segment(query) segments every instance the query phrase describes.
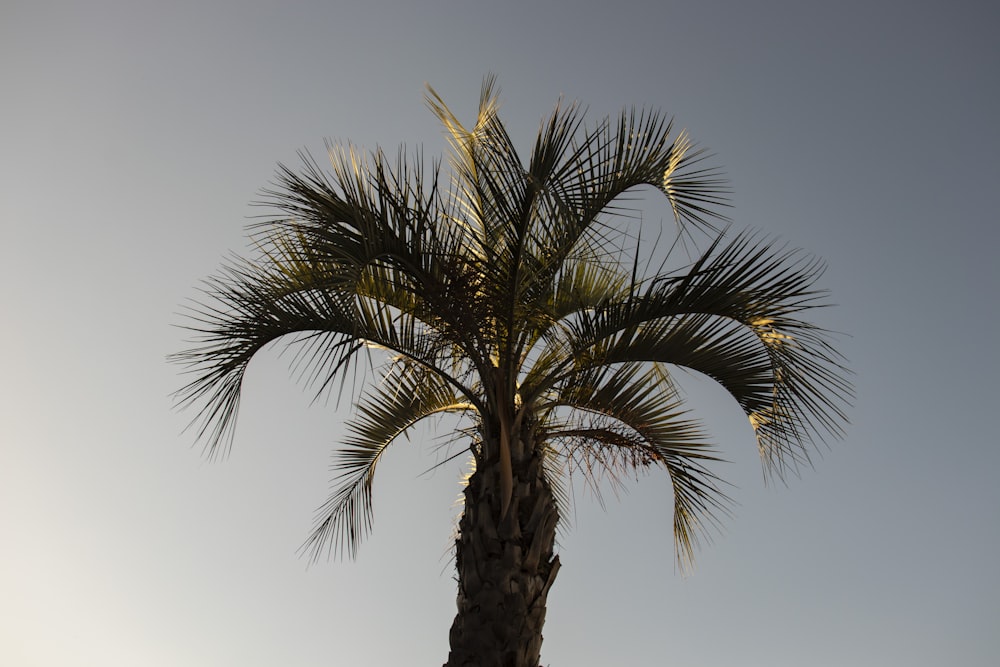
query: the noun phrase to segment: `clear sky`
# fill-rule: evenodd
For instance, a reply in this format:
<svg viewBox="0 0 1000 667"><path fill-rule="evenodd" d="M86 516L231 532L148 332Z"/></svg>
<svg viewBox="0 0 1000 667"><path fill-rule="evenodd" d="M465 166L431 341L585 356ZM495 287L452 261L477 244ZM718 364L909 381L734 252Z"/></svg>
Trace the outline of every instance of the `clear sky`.
<svg viewBox="0 0 1000 667"><path fill-rule="evenodd" d="M439 155L446 145L422 98L425 81L471 119L484 73L499 74L505 118L515 138L527 144L560 95L585 103L593 118L634 105L663 108L716 156L733 183L736 228L754 227L826 258L835 308L821 313L823 324L846 333L841 345L856 372L857 404L847 436L786 485L764 485L747 421L718 388L693 383L689 396L730 462L716 471L734 484L735 513L686 579L674 569L666 477L644 477L604 508L583 491L559 546L563 567L551 595L542 662L553 665L994 666L1000 653L1000 486L998 308L998 240L1000 14L989 2L589 2L545 1L194 2L5 0L0 9L0 664L15 667L244 667L356 665L438 665L444 663L455 595L449 544L459 487L456 466L423 475L438 457L430 430L390 451L376 483L376 530L355 561L308 566L295 554L328 490L328 464L349 405L316 405L287 375L288 358L264 354L251 368L234 451L226 463L207 463L182 429L191 415L173 412L169 395L183 380L163 357L184 347L178 311L229 251L244 251L250 206L280 161L294 164L300 147L321 154L325 137L393 149L402 142Z"/></svg>

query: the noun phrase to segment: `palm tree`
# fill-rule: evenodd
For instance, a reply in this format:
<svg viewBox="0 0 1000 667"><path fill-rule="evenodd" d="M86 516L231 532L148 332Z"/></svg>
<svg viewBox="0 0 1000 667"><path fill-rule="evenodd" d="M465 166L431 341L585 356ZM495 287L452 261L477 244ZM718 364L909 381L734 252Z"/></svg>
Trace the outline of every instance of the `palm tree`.
<svg viewBox="0 0 1000 667"><path fill-rule="evenodd" d="M717 457L697 422L687 415L672 377L678 368L696 371L724 386L750 419L766 469L779 474L803 460L816 440L839 433L851 387L825 332L799 317L824 302L814 285L821 263L745 233L727 237L712 226L727 191L715 170L702 167L703 154L661 114L633 110L588 127L577 105L559 105L542 125L527 162L523 163L497 114L496 83L485 79L475 126L467 130L430 87L426 99L450 137L450 181L401 150L397 158L328 145L333 173L325 173L305 154L301 173L281 166L276 187L264 193L279 215L253 227L256 256L232 261L206 286L207 299L192 310L196 343L173 359L187 365L194 378L178 393L179 405L197 404L196 426L212 454L225 451L231 440L245 370L256 353L278 339L300 348L297 357L322 392L373 353L385 359L383 381L363 392L336 461L336 485L304 547L313 559L331 552L353 556L370 527L373 474L388 446L423 419L448 412L465 416L468 427L459 434L472 459L454 553L458 575L458 611L451 630L448 666L538 666L547 596L560 567L555 541L568 471L579 471L593 481L641 468L662 467L672 481L675 541L681 566L689 564L700 535L727 503L707 465ZM645 276L637 257L624 261L624 243L616 227L623 194L647 185L666 196L681 234L704 229L714 239L683 271Z"/></svg>

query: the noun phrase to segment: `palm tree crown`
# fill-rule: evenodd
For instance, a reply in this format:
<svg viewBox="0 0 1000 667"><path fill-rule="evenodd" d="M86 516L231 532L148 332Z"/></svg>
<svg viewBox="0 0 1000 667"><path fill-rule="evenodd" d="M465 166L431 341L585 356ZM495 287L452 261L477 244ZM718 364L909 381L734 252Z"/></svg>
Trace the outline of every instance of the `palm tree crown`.
<svg viewBox="0 0 1000 667"><path fill-rule="evenodd" d="M727 238L712 226L727 191L715 170L702 167L703 154L661 114L631 110L588 127L578 106L561 104L543 124L525 164L498 118L495 83L486 79L474 127L466 129L431 88L427 101L450 137L450 180L401 150L397 159L329 145L331 174L307 157L301 173L282 167L267 201L280 215L254 227L255 257L231 262L207 286L208 299L192 313L197 342L174 359L188 365L193 378L179 393L180 404L198 404L197 425L212 452L223 451L231 439L244 374L255 353L278 338L299 347L306 374L322 389L340 381L350 366L374 351L385 351L384 380L361 395L343 447L337 451L335 488L305 546L313 557L334 550L353 555L370 525L373 472L388 446L425 417L450 412L469 416L468 446L474 462L475 492L467 491L462 530L480 536L459 544L460 601L485 585L471 569L488 560L483 544L496 537L498 554L514 539L520 571L535 568L542 611L524 611L544 618L544 598L559 566L549 538L558 520L563 473L572 468L594 476L661 465L673 482L675 539L681 564L689 563L699 535L725 501L705 463L717 457L698 423L688 416L671 377L678 367L699 372L721 384L749 417L766 468L779 474L804 459L815 440L839 434L850 390L843 365L826 332L801 318L825 301L814 285L822 263L744 233ZM643 185L665 194L681 234L699 229L715 236L708 248L678 273L643 275L637 260L625 261L613 242L620 196ZM451 664L472 664L456 647L467 626L456 618ZM534 647L517 664L538 664ZM478 519L469 504L489 506Z"/></svg>

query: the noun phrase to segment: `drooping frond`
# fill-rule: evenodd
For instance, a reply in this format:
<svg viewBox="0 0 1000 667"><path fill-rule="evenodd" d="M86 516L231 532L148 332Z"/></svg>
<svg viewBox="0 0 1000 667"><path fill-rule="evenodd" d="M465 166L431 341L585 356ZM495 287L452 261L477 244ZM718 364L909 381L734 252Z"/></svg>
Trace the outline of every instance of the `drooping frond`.
<svg viewBox="0 0 1000 667"><path fill-rule="evenodd" d="M270 243L275 235L293 235L310 255L310 269L318 266L352 290L363 277L383 292L376 297L395 296L404 301L387 304L402 309L411 309L416 316L447 335L460 347L468 342L464 332L482 316L485 301L469 288L480 273L477 240L458 220L439 190L437 170L427 175L419 160L411 162L402 150L394 168L380 150L367 157L357 151L330 146L334 186L316 164L306 157L303 175L282 167L277 190L268 191L265 203L279 210L284 216L260 225L259 232ZM476 359L478 350L470 348L465 353Z"/></svg>
<svg viewBox="0 0 1000 667"><path fill-rule="evenodd" d="M673 134L673 122L658 113L632 110L624 112L616 119L608 118L581 135L576 133L581 121L574 106L564 111L558 107L536 145L529 174L540 201L529 231L530 246L541 257L540 265L546 269L538 274L537 285L543 285L588 235L597 234L606 222L602 219L614 212L616 199L640 186L651 186L666 195L679 224L713 229L712 219L721 219L717 209L726 204L727 187L717 171L699 167L703 153L695 149L685 133ZM559 148L558 152L548 149L553 142Z"/></svg>
<svg viewBox="0 0 1000 667"><path fill-rule="evenodd" d="M335 186L310 162L302 176L283 169L283 190L272 193L272 203L285 215L257 227L255 238L258 256L250 260L235 259L205 285L205 301L192 307L190 330L194 330L196 346L172 358L187 365L195 378L177 393L180 405L201 404L195 422L213 454L228 445L238 407L243 376L251 358L267 344L295 333L311 353L297 357L312 369L307 374L328 386L359 352L370 345L386 349L429 367L453 367L456 351L473 368L485 355L464 332L479 321L475 296L468 293L466 276L474 270L462 263L462 233L445 224L434 195L422 195L423 176L403 166L390 171L379 153L367 164L353 153L341 152L335 159Z"/></svg>
<svg viewBox="0 0 1000 667"><path fill-rule="evenodd" d="M322 353L332 372L346 365L362 347L362 341L356 337L357 327L350 303L344 295L324 290L294 291L283 289L284 281L277 275L250 264L234 262L218 277L208 281L204 291L211 298L205 303L192 307L188 328L196 333L196 346L171 358L186 365L195 377L177 393L178 403L183 406L201 404L192 425L197 425L199 438L205 438L208 451L214 455L228 447L238 410L243 377L252 358L268 344L286 336L306 331L325 332L329 335Z"/></svg>
<svg viewBox="0 0 1000 667"><path fill-rule="evenodd" d="M463 400L450 385L435 374L418 367L401 365L398 374L389 376L382 385L368 392L356 407L356 418L348 423L349 435L335 453L336 490L318 511L316 526L303 548L314 561L324 552L344 552L354 558L361 539L370 531L372 514L371 498L373 477L377 465L386 449L418 422L430 416L447 412L475 412L475 406Z"/></svg>
<svg viewBox="0 0 1000 667"><path fill-rule="evenodd" d="M811 439L838 433L851 392L841 360L834 352L827 333L799 317L805 312L823 306L823 293L813 287L822 266L794 251L777 249L742 235L725 245L716 244L684 275L654 280L633 298L581 313L568 324L565 345L573 350L559 369L549 368L546 377L532 378L533 385L523 388L527 395L539 395L582 372L605 365L632 362L658 362L694 369L721 384L738 402L753 424L767 469L779 474L805 457Z"/></svg>
<svg viewBox="0 0 1000 667"><path fill-rule="evenodd" d="M629 470L659 465L665 467L674 488L674 532L679 560L684 569L691 564L699 536L704 536L707 526L715 524L717 512L726 512L728 500L718 487L716 476L705 467L705 463L718 460L718 456L708 444L699 423L689 418L667 375L656 365L626 363L591 368L566 379L543 409L558 408L569 409L568 415L546 421L546 436L557 442L559 451L586 476L598 482L605 477L615 481L620 474Z"/></svg>

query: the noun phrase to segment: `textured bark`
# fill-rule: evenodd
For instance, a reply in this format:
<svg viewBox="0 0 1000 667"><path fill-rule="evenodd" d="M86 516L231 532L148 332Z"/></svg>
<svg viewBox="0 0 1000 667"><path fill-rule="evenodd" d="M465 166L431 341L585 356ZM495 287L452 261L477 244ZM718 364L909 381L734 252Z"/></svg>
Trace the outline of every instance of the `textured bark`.
<svg viewBox="0 0 1000 667"><path fill-rule="evenodd" d="M558 516L551 488L543 476L541 455L521 440L511 447L513 483L510 505L502 518L501 470L498 447L491 447L493 455L480 461L465 490L465 510L460 521L460 533L456 545L456 563L459 581L458 611L450 633L451 649L446 667L538 667L548 592L559 569L559 559L553 553Z"/></svg>

